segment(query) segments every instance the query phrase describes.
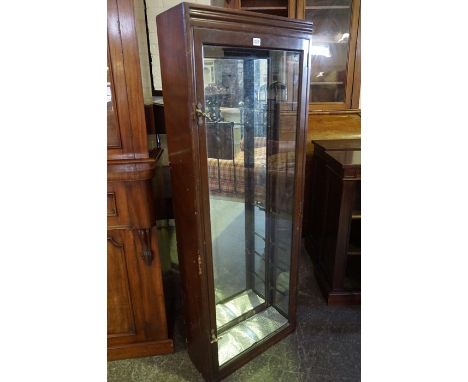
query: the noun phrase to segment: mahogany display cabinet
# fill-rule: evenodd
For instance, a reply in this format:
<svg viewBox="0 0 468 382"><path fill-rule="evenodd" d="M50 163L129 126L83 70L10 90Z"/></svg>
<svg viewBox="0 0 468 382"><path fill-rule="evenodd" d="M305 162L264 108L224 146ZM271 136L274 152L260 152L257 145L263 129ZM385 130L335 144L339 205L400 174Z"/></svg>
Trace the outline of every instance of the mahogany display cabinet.
<svg viewBox="0 0 468 382"><path fill-rule="evenodd" d="M157 16L161 69L179 259L183 291L188 351L191 359L207 381L220 380L287 335L295 329L298 255L300 250L308 98L312 23L275 16L183 3Z"/></svg>

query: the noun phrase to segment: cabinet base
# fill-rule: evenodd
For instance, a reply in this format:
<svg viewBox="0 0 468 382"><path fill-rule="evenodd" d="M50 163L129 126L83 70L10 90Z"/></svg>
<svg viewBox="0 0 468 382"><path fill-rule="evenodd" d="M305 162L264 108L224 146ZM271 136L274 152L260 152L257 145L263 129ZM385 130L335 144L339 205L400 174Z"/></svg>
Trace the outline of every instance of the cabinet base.
<svg viewBox="0 0 468 382"><path fill-rule="evenodd" d="M334 292L332 291L328 293L328 296L326 296L328 305L357 305L361 304L361 295L360 291L336 291Z"/></svg>
<svg viewBox="0 0 468 382"><path fill-rule="evenodd" d="M322 273L318 271L315 264L315 272L316 279L321 290L326 300L328 305L357 305L361 304L361 291L342 291L344 290L337 291L332 289Z"/></svg>
<svg viewBox="0 0 468 382"><path fill-rule="evenodd" d="M117 345L119 346L108 347L107 352L107 357L108 361L119 360L123 359L132 358L152 356L171 353L174 351L173 342L171 339L166 340L147 342L133 344Z"/></svg>

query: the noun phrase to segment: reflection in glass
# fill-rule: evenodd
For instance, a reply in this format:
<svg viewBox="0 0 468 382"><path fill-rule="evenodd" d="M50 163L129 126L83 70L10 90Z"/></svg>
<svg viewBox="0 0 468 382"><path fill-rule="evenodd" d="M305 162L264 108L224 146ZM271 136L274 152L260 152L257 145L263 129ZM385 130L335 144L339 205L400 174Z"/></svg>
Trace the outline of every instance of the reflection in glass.
<svg viewBox="0 0 468 382"><path fill-rule="evenodd" d="M297 114L300 54L296 52L256 49L242 49L210 46L206 45L203 51L206 135L212 250L218 343L218 361L221 366L288 323L290 260L291 256Z"/></svg>
<svg viewBox="0 0 468 382"><path fill-rule="evenodd" d="M345 102L345 90L346 74L349 46L351 11L352 0L307 0L305 8L305 19L314 22L314 28L311 51L312 55L311 85L310 102Z"/></svg>
<svg viewBox="0 0 468 382"><path fill-rule="evenodd" d="M120 137L116 110L114 105L115 101L115 97L113 95L112 71L108 53L107 68L107 147L120 147Z"/></svg>

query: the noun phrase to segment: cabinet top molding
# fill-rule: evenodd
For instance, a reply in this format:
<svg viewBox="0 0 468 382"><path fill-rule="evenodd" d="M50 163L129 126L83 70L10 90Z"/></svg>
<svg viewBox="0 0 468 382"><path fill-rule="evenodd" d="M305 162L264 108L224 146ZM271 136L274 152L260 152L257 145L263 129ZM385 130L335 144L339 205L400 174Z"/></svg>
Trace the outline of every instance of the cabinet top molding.
<svg viewBox="0 0 468 382"><path fill-rule="evenodd" d="M234 9L209 6L184 2L174 8L183 6L185 15L194 22L198 20L202 21L219 22L234 22L238 23L240 18L242 18L243 28L251 26L260 26L271 27L273 21L277 27L292 29L300 33L311 34L313 31L313 23L309 21L293 19L293 20L285 17Z"/></svg>

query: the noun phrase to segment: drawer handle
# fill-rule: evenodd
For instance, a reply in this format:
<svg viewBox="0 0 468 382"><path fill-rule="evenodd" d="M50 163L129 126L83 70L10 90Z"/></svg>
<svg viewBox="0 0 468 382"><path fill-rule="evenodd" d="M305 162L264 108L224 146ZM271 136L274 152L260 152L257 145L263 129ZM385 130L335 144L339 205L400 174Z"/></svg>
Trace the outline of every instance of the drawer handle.
<svg viewBox="0 0 468 382"><path fill-rule="evenodd" d="M139 237L142 248L142 257L146 265L150 266L152 262L153 259L153 255L151 249L151 229L136 229L138 237Z"/></svg>

